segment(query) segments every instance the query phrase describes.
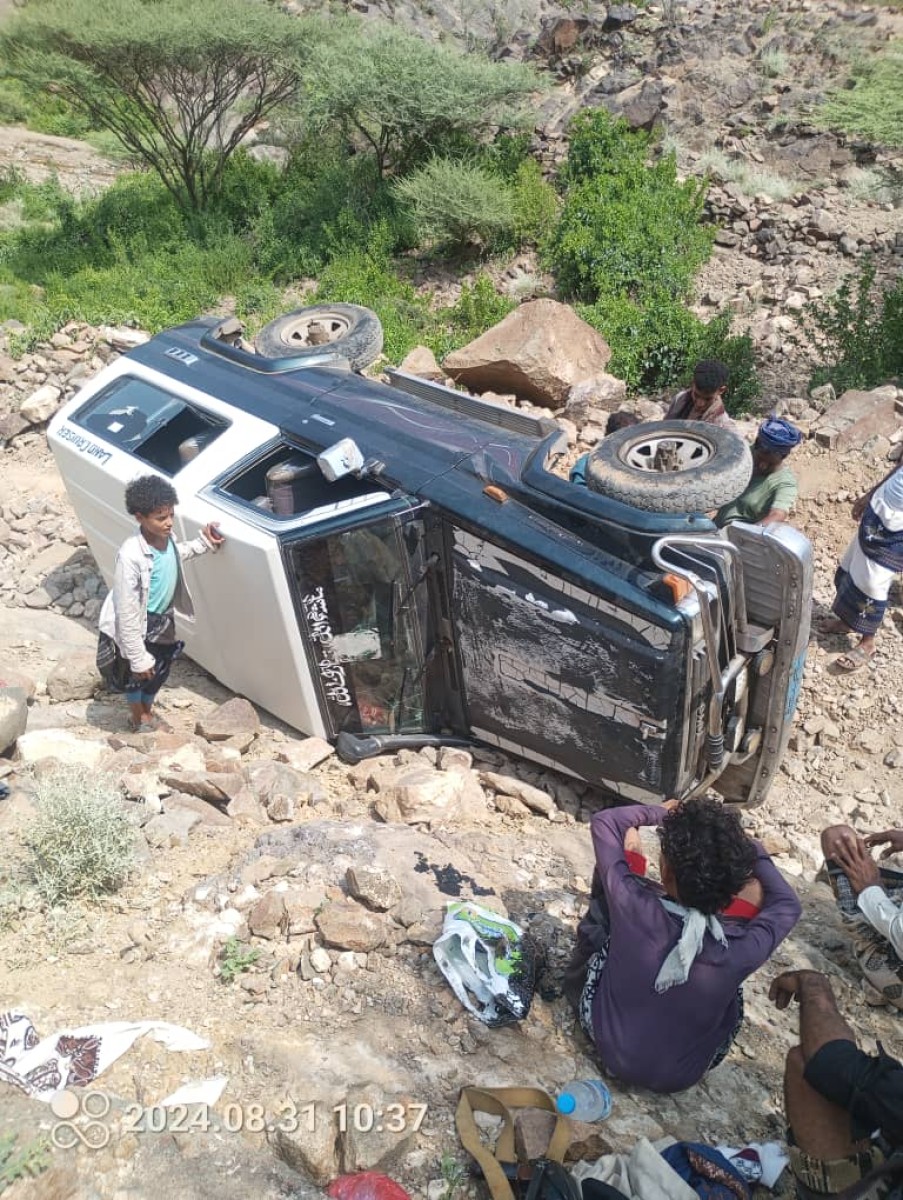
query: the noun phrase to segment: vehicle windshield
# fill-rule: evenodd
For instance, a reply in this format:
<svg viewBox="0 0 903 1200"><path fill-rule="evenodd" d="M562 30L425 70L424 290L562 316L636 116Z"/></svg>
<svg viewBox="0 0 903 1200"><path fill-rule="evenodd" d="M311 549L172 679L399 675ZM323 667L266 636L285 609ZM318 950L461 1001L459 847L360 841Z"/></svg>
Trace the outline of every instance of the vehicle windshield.
<svg viewBox="0 0 903 1200"><path fill-rule="evenodd" d="M415 586L423 573L422 521L385 517L375 522L324 537L296 542L288 547L301 613L303 631L332 732L415 732L424 728L423 638L426 616L425 588Z"/></svg>

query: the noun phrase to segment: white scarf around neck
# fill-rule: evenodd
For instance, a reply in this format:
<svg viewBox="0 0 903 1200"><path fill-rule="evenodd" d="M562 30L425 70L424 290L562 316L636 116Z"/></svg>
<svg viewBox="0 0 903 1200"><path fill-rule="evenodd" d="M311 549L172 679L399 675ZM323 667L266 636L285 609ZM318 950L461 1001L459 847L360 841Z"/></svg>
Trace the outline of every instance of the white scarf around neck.
<svg viewBox="0 0 903 1200"><path fill-rule="evenodd" d="M704 915L698 910L686 907L667 898L661 898L660 902L666 910L682 918L683 926L679 939L664 961L655 980L655 990L659 993L686 982L692 965L701 950L706 930L723 945L727 947L727 940L720 922L714 915Z"/></svg>

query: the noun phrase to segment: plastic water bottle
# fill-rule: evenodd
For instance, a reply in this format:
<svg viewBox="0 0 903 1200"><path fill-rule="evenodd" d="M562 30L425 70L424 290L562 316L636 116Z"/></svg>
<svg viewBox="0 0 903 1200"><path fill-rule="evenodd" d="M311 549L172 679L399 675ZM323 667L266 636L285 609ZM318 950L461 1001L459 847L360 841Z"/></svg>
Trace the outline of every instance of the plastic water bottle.
<svg viewBox="0 0 903 1200"><path fill-rule="evenodd" d="M611 1112L612 1102L609 1090L604 1082L597 1079L570 1082L559 1094L556 1101L556 1107L560 1113L582 1122L590 1123L606 1119Z"/></svg>

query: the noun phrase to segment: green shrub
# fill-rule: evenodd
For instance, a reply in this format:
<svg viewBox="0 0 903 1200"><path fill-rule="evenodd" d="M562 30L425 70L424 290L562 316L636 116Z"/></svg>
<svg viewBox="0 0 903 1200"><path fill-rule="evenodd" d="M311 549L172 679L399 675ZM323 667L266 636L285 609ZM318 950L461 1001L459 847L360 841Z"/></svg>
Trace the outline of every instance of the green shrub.
<svg viewBox="0 0 903 1200"><path fill-rule="evenodd" d="M125 815L115 780L84 767L67 765L41 776L36 784L37 813L26 835L31 867L38 892L50 907L76 897L96 897L100 894L119 890L135 863L135 829Z"/></svg>
<svg viewBox="0 0 903 1200"><path fill-rule="evenodd" d="M892 147L903 147L903 89L900 85L901 72L903 72L903 43L895 41L882 57L860 64L855 70L849 87L834 91L816 114L817 121L824 126L868 139L876 143Z"/></svg>
<svg viewBox="0 0 903 1200"><path fill-rule="evenodd" d="M562 215L550 240L549 259L564 292L591 304L603 296L624 297L640 302L647 293L684 297L696 271L710 254L713 231L700 225L706 185L696 180L678 181L674 154L666 154L649 163L651 135L631 132L623 120L616 120L602 109L581 113L573 124L568 159L561 176L566 191Z"/></svg>
<svg viewBox="0 0 903 1200"><path fill-rule="evenodd" d="M435 158L396 183L395 190L400 200L409 207L413 223L419 237L427 242L458 249L473 243L485 247L511 233L515 222L512 191L499 177L479 165L440 158Z"/></svg>
<svg viewBox="0 0 903 1200"><path fill-rule="evenodd" d="M673 388L690 379L694 364L701 358L718 358L730 368L731 378L725 405L734 416L748 411L760 392L750 336L730 334L730 317L726 314L705 323L682 304L667 296L656 296L639 305L626 298L604 298L594 305L580 308L580 314L601 333L613 350L608 370L626 381L631 390L659 391Z"/></svg>
<svg viewBox="0 0 903 1200"><path fill-rule="evenodd" d="M518 166L512 182L512 202L514 214L513 230L515 246L519 248L525 245L540 245L547 241L553 232L560 208L559 200L555 189L543 178L540 164L533 159L527 159Z"/></svg>
<svg viewBox="0 0 903 1200"><path fill-rule="evenodd" d="M392 269L388 247L391 241L391 234L387 226L381 225L372 231L366 245L353 245L344 253L336 253L321 273L313 302L338 301L359 304L372 308L378 315L383 325L384 353L390 362L398 362L415 345L424 340L424 331L429 327L430 317L426 302L417 296L413 287Z"/></svg>
<svg viewBox="0 0 903 1200"><path fill-rule="evenodd" d="M903 375L903 279L882 291L875 286L875 265L867 261L856 276L848 276L832 296L811 302L803 312L801 320L821 359L812 376L810 387L830 381L838 392L853 387L872 387Z"/></svg>

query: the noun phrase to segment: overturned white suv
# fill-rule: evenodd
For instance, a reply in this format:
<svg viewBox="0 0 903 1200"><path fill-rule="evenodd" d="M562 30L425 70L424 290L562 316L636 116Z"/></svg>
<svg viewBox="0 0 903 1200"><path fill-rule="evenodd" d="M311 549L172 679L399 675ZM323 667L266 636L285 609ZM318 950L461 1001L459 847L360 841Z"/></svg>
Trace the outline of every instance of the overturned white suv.
<svg viewBox="0 0 903 1200"><path fill-rule="evenodd" d="M390 369L386 385L356 373L381 350L380 324L369 310L335 304L300 311L268 325L251 348L237 322L204 318L165 332L109 365L56 415L48 432L54 455L97 562L109 581L118 547L133 527L122 503L126 482L149 469L171 478L180 495L176 534L185 539L214 519L228 539L227 550L190 577L198 620L179 629L191 657L225 684L305 732L336 740L340 754L352 761L392 747L453 741L491 744L637 801L714 788L732 803L762 802L786 747L807 648L812 572L809 543L789 525L716 527L702 514L736 497L750 476L749 450L735 434L702 424L661 422L631 427L608 438L590 462L590 488L578 487L548 470L566 444L556 425Z"/></svg>

